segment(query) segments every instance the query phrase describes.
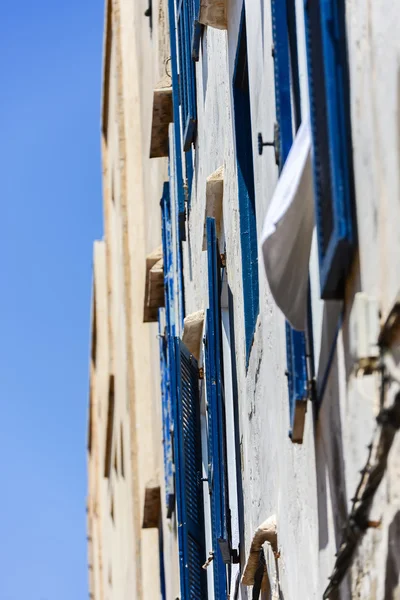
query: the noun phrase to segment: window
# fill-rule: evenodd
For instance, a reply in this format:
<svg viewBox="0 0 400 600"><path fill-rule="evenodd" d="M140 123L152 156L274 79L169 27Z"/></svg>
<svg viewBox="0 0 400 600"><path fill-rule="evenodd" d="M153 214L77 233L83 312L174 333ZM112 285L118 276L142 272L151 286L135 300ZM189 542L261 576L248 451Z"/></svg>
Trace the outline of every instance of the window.
<svg viewBox="0 0 400 600"><path fill-rule="evenodd" d="M194 60L198 60L201 30L203 30L198 21L200 6L200 0L168 0L169 24L175 24L176 30L171 26L170 42L171 46L171 69L173 96L173 110L174 148L172 154L170 148L170 158L172 162L170 166L170 178L174 176L176 187L175 191L179 216L179 234L180 240L185 240L185 200L190 200L193 174L193 162L191 150L191 146L195 136L197 119L195 67ZM185 160L185 188L184 186L182 156L182 146L181 135L183 142L183 149L186 153Z"/></svg>
<svg viewBox="0 0 400 600"><path fill-rule="evenodd" d="M174 268L173 255L172 230L170 207L169 184L165 182L161 204L164 277L165 309L159 309L159 335L160 357L161 390L163 429L164 468L167 517L171 517L174 507L175 497L173 466L172 429L173 428L172 403L173 378L175 369L174 360L175 316Z"/></svg>
<svg viewBox="0 0 400 600"><path fill-rule="evenodd" d="M208 444L208 481L211 509L211 529L214 558L213 567L215 600L224 600L227 596L226 566L220 547L222 543L228 549L227 505L225 429L225 417L223 393L223 375L222 356L221 311L220 301L221 289L220 264L217 244L215 219L207 218L207 225L208 277L209 305L206 316L207 322L207 329L205 345L206 378L207 390ZM230 563L229 550L228 559Z"/></svg>
<svg viewBox="0 0 400 600"><path fill-rule="evenodd" d="M96 306L96 291L95 284L93 284L93 290L92 313L92 328L91 351L91 357L92 363L94 368L96 368L97 348L97 318L96 311L97 313Z"/></svg>
<svg viewBox="0 0 400 600"><path fill-rule="evenodd" d="M277 123L276 132L277 154L279 158L279 171L281 171L289 153L295 133L301 121L299 73L298 66L295 4L294 0L272 0L271 4L274 48L273 56L274 62L275 98ZM286 326L287 369L290 425L289 435L293 442L302 442L303 436L306 402L308 395L305 333L294 330L287 321Z"/></svg>
<svg viewBox="0 0 400 600"><path fill-rule="evenodd" d="M246 18L243 8L233 82L234 116L238 181L238 194L239 200L242 265L246 350L246 363L247 365L253 341L256 322L259 310L258 250L256 222L255 190L254 181L251 118L250 108L249 81L247 58Z"/></svg>
<svg viewBox="0 0 400 600"><path fill-rule="evenodd" d="M115 402L114 395L114 377L112 374L109 379L108 409L107 416L106 443L105 454L104 477L109 478L111 473L112 455L112 440L113 434L114 412L114 406Z"/></svg>
<svg viewBox="0 0 400 600"><path fill-rule="evenodd" d="M198 599L207 597L205 570L201 568L205 561L204 508L202 482L202 467L198 363L179 338L175 338L176 384L177 393L174 403L174 421L175 425L174 436L176 469L177 513L181 591L182 598L194 598Z"/></svg>
<svg viewBox="0 0 400 600"><path fill-rule="evenodd" d="M113 494L111 498L110 509L110 515L112 519L114 526L115 524L115 517L114 500L114 496Z"/></svg>
<svg viewBox="0 0 400 600"><path fill-rule="evenodd" d="M198 0L177 0L177 8L176 12L179 64L179 84L180 102L182 113L182 127L183 147L184 151L188 151L194 139L197 119L196 102L196 90L195 67L194 60L198 60L198 49L200 37L200 25L195 17L195 9L198 10L197 6Z"/></svg>
<svg viewBox="0 0 400 600"><path fill-rule="evenodd" d="M316 219L319 252L321 295L323 299L343 299L345 280L350 267L356 239L354 197L351 151L351 130L349 104L349 91L345 23L345 0L325 0L305 3L305 16L311 125L313 141L313 159Z"/></svg>

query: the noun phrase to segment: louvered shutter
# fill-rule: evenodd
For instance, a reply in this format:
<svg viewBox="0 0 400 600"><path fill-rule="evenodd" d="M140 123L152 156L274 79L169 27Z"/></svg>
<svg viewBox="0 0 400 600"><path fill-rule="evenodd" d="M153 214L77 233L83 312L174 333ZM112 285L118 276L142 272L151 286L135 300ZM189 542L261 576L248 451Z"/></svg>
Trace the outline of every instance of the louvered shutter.
<svg viewBox="0 0 400 600"><path fill-rule="evenodd" d="M272 0L271 5L273 37L273 47L274 69L276 114L278 129L279 159L279 166L281 170L288 154L293 140L291 110L290 66L289 59L289 44L287 28L287 13L286 0Z"/></svg>
<svg viewBox="0 0 400 600"><path fill-rule="evenodd" d="M311 123L313 142L313 159L316 221L317 227L320 270L321 295L322 299L338 299L343 298L345 279L349 269L355 244L354 207L351 156L351 130L349 108L348 70L346 52L345 13L344 0L325 0L305 2L305 17Z"/></svg>
<svg viewBox="0 0 400 600"><path fill-rule="evenodd" d="M215 219L207 218L208 283L209 295L209 307L207 311L207 330L205 350L207 395L208 433L209 488L211 504L212 534L212 540L214 555L213 567L214 581L214 594L216 600L225 600L227 594L226 567L219 547L220 543L227 542L226 505L225 435L224 428L225 416L224 412L221 325L220 297L221 289L219 257L216 234Z"/></svg>
<svg viewBox="0 0 400 600"><path fill-rule="evenodd" d="M296 98L299 87L296 77L298 73L297 64L291 63L289 57L296 58L295 43L296 45L295 4L290 0L271 0L274 48L274 65L276 112L278 124L279 156L279 168L281 172L293 142L292 102L295 115L300 118L299 108L301 98ZM293 441L302 441L302 427L297 428L293 438L293 431L294 425L304 413L304 403L307 398L307 371L305 333L294 330L287 321L286 324L287 373L290 416L290 427L289 434ZM291 35L289 39L289 30Z"/></svg>
<svg viewBox="0 0 400 600"><path fill-rule="evenodd" d="M163 193L160 204L161 208L163 260L164 270L164 281L165 309L160 309L159 314L160 365L161 371L161 382L163 429L164 469L167 513L170 517L174 508L175 494L173 468L172 432L173 428L171 390L171 370L174 371L174 367L171 363L171 339L173 344L175 332L174 291L173 270L172 235L172 228L170 210L169 183L165 182L163 189Z"/></svg>
<svg viewBox="0 0 400 600"><path fill-rule="evenodd" d="M247 46L246 15L244 6L242 13L233 79L234 118L235 128L238 187L238 196L240 220L240 235L241 243L244 316L246 351L246 367L247 369L254 337L256 323L259 312L258 246L253 159L253 144L250 103Z"/></svg>
<svg viewBox="0 0 400 600"><path fill-rule="evenodd" d="M193 0L178 0L177 17L177 30L178 44L179 66L179 87L182 115L182 125L183 147L184 151L189 150L194 137L196 125L196 96L195 73L195 67L192 57L193 20L194 16L193 5Z"/></svg>
<svg viewBox="0 0 400 600"><path fill-rule="evenodd" d="M174 506L174 495L173 462L171 432L172 424L171 413L170 390L168 351L168 338L164 324L165 320L165 309L159 309L159 335L160 357L161 390L162 410L163 455L164 459L165 497L167 512L167 516L170 517Z"/></svg>
<svg viewBox="0 0 400 600"><path fill-rule="evenodd" d="M174 137L173 135L174 144L173 153L171 147L169 148L170 158L170 166L169 164L170 177L175 176L175 185L177 197L177 204L179 215L179 232L181 240L185 238L185 229L184 225L185 217L185 200L183 184L183 179L181 137L181 123L180 106L179 89L178 66L177 40L176 31L175 0L168 0L168 7L170 34L171 66L172 87L173 109L173 125Z"/></svg>
<svg viewBox="0 0 400 600"><path fill-rule="evenodd" d="M182 600L199 600L207 597L205 571L201 568L205 561L204 520L204 507L203 503L201 441L198 366L197 362L180 339L175 337L176 382L175 423L175 455L177 492L178 534Z"/></svg>

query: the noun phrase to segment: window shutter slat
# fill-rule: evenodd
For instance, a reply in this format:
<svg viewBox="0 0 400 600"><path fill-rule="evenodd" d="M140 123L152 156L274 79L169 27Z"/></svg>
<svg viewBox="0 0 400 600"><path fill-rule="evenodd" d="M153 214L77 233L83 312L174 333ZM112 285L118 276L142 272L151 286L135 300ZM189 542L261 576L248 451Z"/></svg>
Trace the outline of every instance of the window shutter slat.
<svg viewBox="0 0 400 600"><path fill-rule="evenodd" d="M209 442L208 446L209 458L209 486L211 505L212 531L212 540L214 555L213 571L214 577L214 594L216 600L224 600L227 595L226 568L219 546L219 539L227 540L226 505L226 487L224 419L225 421L223 402L221 321L220 300L221 286L220 275L219 256L217 244L215 219L207 218L208 277L209 305L207 312L206 363L206 374L208 409L208 430Z"/></svg>
<svg viewBox="0 0 400 600"><path fill-rule="evenodd" d="M181 585L181 597L187 599L197 599L206 597L206 590L205 571L201 568L205 561L204 522L204 514L203 495L201 478L202 470L201 447L200 412L198 379L198 367L197 362L179 338L175 338L176 382L175 417L175 448L177 491L178 527Z"/></svg>

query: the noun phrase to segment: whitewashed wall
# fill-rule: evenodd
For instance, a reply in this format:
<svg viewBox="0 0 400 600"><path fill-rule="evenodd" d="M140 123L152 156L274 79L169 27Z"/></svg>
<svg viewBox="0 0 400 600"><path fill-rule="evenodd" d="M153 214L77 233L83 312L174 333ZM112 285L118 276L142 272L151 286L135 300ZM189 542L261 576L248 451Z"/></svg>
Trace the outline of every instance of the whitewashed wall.
<svg viewBox="0 0 400 600"><path fill-rule="evenodd" d="M312 406L308 406L303 445L294 445L288 437L289 419L284 318L274 304L260 263L260 311L247 374L245 366L245 343L239 219L233 119L232 82L242 2L233 0L228 5L228 31L205 28L199 62L196 68L198 120L194 177L184 254L186 315L208 306L206 253L202 252L206 178L221 165L225 166L223 218L228 280L234 296L246 553L255 528L272 513L278 515L279 575L282 596L285 600L320 599L332 570L343 524L358 482L358 473L365 461L377 408L377 386L374 378L355 379L348 349L348 316L354 292L361 289L377 296L385 317L400 287L400 185L399 181L400 163L400 44L396 29L400 20L400 5L383 0L376 2L347 2L353 144L358 217L359 251L348 286L343 327L339 333L319 418L315 421ZM257 133L262 132L264 139L272 138L275 110L270 2L246 1L248 51L257 219L259 233L277 181L277 170L272 149L266 148L260 158L257 152ZM367 532L352 573L341 586L342 598L384 598L389 526L400 507L399 442L392 452L387 478L382 485L373 509L373 518L384 517L381 531ZM314 342L318 387L326 371L327 357L333 346L341 304L320 302L317 250L314 240L310 269L312 286ZM300 73L303 112L308 110L306 65L302 0L297 0ZM228 435L228 454L234 451ZM244 588L241 597L247 598Z"/></svg>

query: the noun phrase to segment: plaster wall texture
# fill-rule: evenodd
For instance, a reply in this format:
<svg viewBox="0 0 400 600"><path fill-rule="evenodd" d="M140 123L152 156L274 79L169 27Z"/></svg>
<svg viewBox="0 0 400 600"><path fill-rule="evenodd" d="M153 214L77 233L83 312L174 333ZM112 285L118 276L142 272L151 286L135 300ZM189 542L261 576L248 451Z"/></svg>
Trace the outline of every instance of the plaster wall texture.
<svg viewBox="0 0 400 600"><path fill-rule="evenodd" d="M160 200L163 181L168 179L167 158L149 159L153 89L165 73L169 43L165 4L163 0L153 2L153 28L150 32L149 19L143 15L148 5L143 1L136 3L125 0L110 0L106 5L105 23L102 134L104 241L95 243L103 248L101 292L96 293L96 301L106 307L97 317L97 354L104 356L100 374L97 367L91 374L92 387L96 390L92 406L102 406L100 413L92 412L91 427L96 433L95 455L89 454L89 529L95 530L89 545L90 555L96 565L91 576L93 599L98 600L160 598L159 549L159 529L142 529L145 487L149 482L157 482L163 488L162 436L157 325L143 323L144 290L146 256L161 244ZM171 597L179 591L176 540L176 531L173 524L162 518L164 526L164 545L169 576L167 586ZM112 466L110 479L104 477L109 377L113 375L115 382L115 403L112 442ZM122 474L122 444L124 457Z"/></svg>

